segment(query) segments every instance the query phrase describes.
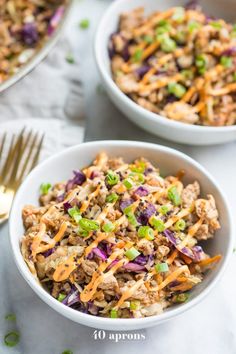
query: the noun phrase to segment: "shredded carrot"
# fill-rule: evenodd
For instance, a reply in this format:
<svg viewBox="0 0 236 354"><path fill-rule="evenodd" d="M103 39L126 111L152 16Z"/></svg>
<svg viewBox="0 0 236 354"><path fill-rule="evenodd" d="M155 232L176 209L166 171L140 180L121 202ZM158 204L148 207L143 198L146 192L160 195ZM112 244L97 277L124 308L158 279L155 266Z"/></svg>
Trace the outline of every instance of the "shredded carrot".
<svg viewBox="0 0 236 354"><path fill-rule="evenodd" d="M178 268L174 271L168 276L167 277L159 286L158 284L157 290L160 290L167 286L170 282L174 281L180 274L185 273L183 272L189 273L189 270L187 266L185 265Z"/></svg>
<svg viewBox="0 0 236 354"><path fill-rule="evenodd" d="M211 258L208 258L203 260L198 263L199 266L207 266L213 263L218 262L221 260L222 256L221 255L217 255Z"/></svg>
<svg viewBox="0 0 236 354"><path fill-rule="evenodd" d="M172 264L174 260L175 260L178 255L178 251L179 250L175 249L170 256L166 261L169 265Z"/></svg>
<svg viewBox="0 0 236 354"><path fill-rule="evenodd" d="M67 228L67 223L65 222L63 222L60 227L58 233L54 236L53 241L54 239L54 244L61 241L64 236L65 233Z"/></svg>

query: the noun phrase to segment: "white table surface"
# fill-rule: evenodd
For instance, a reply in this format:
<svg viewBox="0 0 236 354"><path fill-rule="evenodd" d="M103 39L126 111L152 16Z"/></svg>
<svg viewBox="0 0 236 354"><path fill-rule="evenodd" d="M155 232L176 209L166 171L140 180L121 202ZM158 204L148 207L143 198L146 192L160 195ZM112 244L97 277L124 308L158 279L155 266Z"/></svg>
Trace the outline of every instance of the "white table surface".
<svg viewBox="0 0 236 354"><path fill-rule="evenodd" d="M66 319L43 303L29 287L17 271L12 258L8 241L8 228L5 224L0 230L0 256L1 266L0 271L7 275L5 284L0 284L0 316L3 317L6 313L13 312L17 315L16 325L21 333L20 345L11 349L5 347L0 340L0 354L12 353L27 354L60 354L67 348L71 349L74 354L119 354L123 353L138 354L144 353L151 354L236 354L236 282L235 278L236 260L236 254L232 255L230 264L223 278L209 296L198 306L179 317L163 325L146 330L131 332L143 334L147 339L136 341L121 341L117 343L112 340L94 340L93 335L94 330L74 323ZM168 142L144 132L131 123L114 107L105 94L97 93L97 87L99 79L93 56L93 37L97 23L109 1L103 0L81 0L78 14L78 23L81 18L89 17L91 25L89 30L78 33L77 57L81 60L81 72L83 76L87 110L87 123L86 140L117 139L124 139L148 141L173 147L186 153L200 162L215 176L225 192L232 206L232 210L236 210L236 165L235 161L236 143L221 146L203 147L199 148L179 145ZM6 321L0 321L0 337L14 326Z"/></svg>

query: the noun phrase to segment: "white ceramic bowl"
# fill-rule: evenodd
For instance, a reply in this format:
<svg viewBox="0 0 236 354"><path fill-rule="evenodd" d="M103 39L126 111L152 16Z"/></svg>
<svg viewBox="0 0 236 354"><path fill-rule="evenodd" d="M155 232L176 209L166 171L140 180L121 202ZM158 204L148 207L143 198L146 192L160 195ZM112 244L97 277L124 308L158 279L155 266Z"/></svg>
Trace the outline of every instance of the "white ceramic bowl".
<svg viewBox="0 0 236 354"><path fill-rule="evenodd" d="M105 13L98 28L95 40L95 55L98 68L101 75L102 81L107 93L113 102L129 119L142 128L154 134L176 142L194 145L206 145L223 143L236 140L236 125L225 127L204 127L195 125L191 125L171 120L149 111L141 107L124 94L113 81L110 68L110 61L107 48L110 35L116 31L118 27L118 21L120 13L142 6L145 8L148 14L155 10L163 10L175 6L179 6L184 4L188 1L178 0L115 0ZM212 15L222 17L235 23L235 0L202 0L203 9L208 13Z"/></svg>
<svg viewBox="0 0 236 354"><path fill-rule="evenodd" d="M219 187L214 180L203 167L189 157L175 150L162 146L140 142L116 141L102 141L82 144L68 149L50 158L35 168L26 179L20 188L15 198L11 212L9 224L11 245L17 267L27 282L40 298L53 308L64 316L76 322L93 327L110 330L127 330L144 328L162 323L184 312L202 300L210 291L222 275L229 257L232 253L232 221L227 203L223 194ZM185 182L197 180L200 182L202 189L202 194L210 193L214 195L220 214L220 220L222 227L217 233L214 239L207 242L204 247L211 255L222 254L223 258L216 267L205 276L204 281L193 290L189 302L167 309L163 314L147 318L137 319L111 319L95 317L90 315L79 312L67 307L56 300L45 290L41 287L33 277L24 261L20 251L19 243L24 231L22 223L21 212L24 205L29 204L38 205L39 185L44 181L52 183L68 179L71 175L73 169L81 168L91 163L99 151L105 151L111 156L124 156L126 161L130 162L134 159L141 156L148 158L155 164L159 166L163 174L170 174L175 173L180 169L184 169L187 173Z"/></svg>

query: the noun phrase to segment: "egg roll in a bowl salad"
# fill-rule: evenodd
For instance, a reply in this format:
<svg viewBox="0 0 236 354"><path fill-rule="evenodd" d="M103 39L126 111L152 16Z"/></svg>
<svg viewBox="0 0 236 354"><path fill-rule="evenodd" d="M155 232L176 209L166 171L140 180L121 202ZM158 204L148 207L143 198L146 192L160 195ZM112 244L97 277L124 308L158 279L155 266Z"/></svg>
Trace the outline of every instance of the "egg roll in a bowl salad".
<svg viewBox="0 0 236 354"><path fill-rule="evenodd" d="M111 35L108 45L108 49L111 62L111 68L113 79L121 91L143 108L172 120L189 124L208 126L225 126L236 125L236 25L227 22L223 19L211 17L205 14L197 3L193 1L184 7L175 7L162 11L158 11L145 15L145 8L138 8L121 14L117 31Z"/></svg>
<svg viewBox="0 0 236 354"><path fill-rule="evenodd" d="M33 275L52 296L65 305L82 312L97 316L116 318L139 318L159 314L167 307L188 301L191 296L191 289L203 281L205 272L210 270L221 259L221 255L208 255L204 250L204 241L212 237L220 227L218 211L213 195L202 196L199 183L195 180L185 186L182 181L184 170L173 175L163 176L157 167L141 156L131 163L127 163L120 157L108 157L106 153L100 153L91 165L75 172L70 180L52 185L46 180L40 187L40 206L26 205L22 212L25 231L21 241L21 251L25 261Z"/></svg>

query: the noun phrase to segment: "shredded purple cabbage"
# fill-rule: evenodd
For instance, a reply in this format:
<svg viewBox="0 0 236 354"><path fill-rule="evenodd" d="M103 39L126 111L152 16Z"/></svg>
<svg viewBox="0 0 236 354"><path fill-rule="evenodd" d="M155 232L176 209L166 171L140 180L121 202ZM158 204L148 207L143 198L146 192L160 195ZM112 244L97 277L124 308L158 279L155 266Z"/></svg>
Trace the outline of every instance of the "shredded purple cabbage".
<svg viewBox="0 0 236 354"><path fill-rule="evenodd" d="M148 189L142 186L138 187L134 192L134 194L135 194L141 197L146 196L149 194L148 190L146 190Z"/></svg>
<svg viewBox="0 0 236 354"><path fill-rule="evenodd" d="M135 258L134 263L144 266L142 265L146 265L147 261L148 261L148 257L141 255L139 255L139 256Z"/></svg>
<svg viewBox="0 0 236 354"><path fill-rule="evenodd" d="M146 268L143 266L139 264L132 262L130 262L126 264L122 267L128 271L137 272L141 272L146 271Z"/></svg>
<svg viewBox="0 0 236 354"><path fill-rule="evenodd" d="M148 65L144 65L135 70L136 73L141 80L145 74L149 71L151 67Z"/></svg>
<svg viewBox="0 0 236 354"><path fill-rule="evenodd" d="M57 202L59 203L63 202L63 201L65 198L65 193L63 193L58 196L57 197Z"/></svg>
<svg viewBox="0 0 236 354"><path fill-rule="evenodd" d="M85 177L84 173L79 170L77 171L73 171L74 175L74 177L67 182L66 187L66 191L68 191L72 189L76 186L78 185L82 185L85 181L86 179L86 175Z"/></svg>
<svg viewBox="0 0 236 354"><path fill-rule="evenodd" d="M38 42L39 38L37 29L35 23L27 23L23 26L22 33L22 37L26 45L27 44L28 46L32 46L34 45Z"/></svg>
<svg viewBox="0 0 236 354"><path fill-rule="evenodd" d="M232 56L236 55L236 47L231 47L233 48L230 48L226 50L221 54L224 56Z"/></svg>
<svg viewBox="0 0 236 354"><path fill-rule="evenodd" d="M168 239L168 241L176 247L178 244L178 243L182 242L177 238L175 238L175 233L167 229L163 231L164 236Z"/></svg>
<svg viewBox="0 0 236 354"><path fill-rule="evenodd" d="M69 202L65 202L63 205L65 213L67 213L70 208L72 208L72 206Z"/></svg>
<svg viewBox="0 0 236 354"><path fill-rule="evenodd" d="M124 209L134 203L134 199L130 198L131 199L125 199L120 202L120 208L123 212L124 210Z"/></svg>
<svg viewBox="0 0 236 354"><path fill-rule="evenodd" d="M77 289L75 291L75 287L73 287L71 291L67 296L67 297L61 302L65 305L69 307L70 307L75 304L78 303L80 303L80 298L79 293Z"/></svg>
<svg viewBox="0 0 236 354"><path fill-rule="evenodd" d="M52 248L48 250L41 254L46 258L48 257L55 252L55 248Z"/></svg>
<svg viewBox="0 0 236 354"><path fill-rule="evenodd" d="M89 301L88 304L88 312L91 314L96 316L97 315L98 315L99 310L98 306L94 305L95 304L91 301Z"/></svg>
<svg viewBox="0 0 236 354"><path fill-rule="evenodd" d="M104 251L97 247L95 247L92 251L95 255L103 260L106 260L108 258L106 253Z"/></svg>
<svg viewBox="0 0 236 354"><path fill-rule="evenodd" d="M49 24L48 30L48 34L49 36L52 35L55 30L58 26L64 13L65 9L65 7L64 6L60 6L55 12L53 16L51 18Z"/></svg>
<svg viewBox="0 0 236 354"><path fill-rule="evenodd" d="M149 219L152 215L156 213L156 210L154 205L150 203L148 204L146 209L140 212L140 213L137 217L138 222L143 225L147 225Z"/></svg>

